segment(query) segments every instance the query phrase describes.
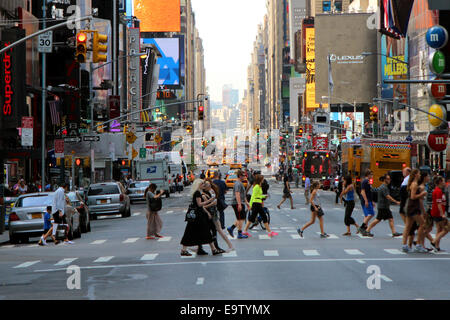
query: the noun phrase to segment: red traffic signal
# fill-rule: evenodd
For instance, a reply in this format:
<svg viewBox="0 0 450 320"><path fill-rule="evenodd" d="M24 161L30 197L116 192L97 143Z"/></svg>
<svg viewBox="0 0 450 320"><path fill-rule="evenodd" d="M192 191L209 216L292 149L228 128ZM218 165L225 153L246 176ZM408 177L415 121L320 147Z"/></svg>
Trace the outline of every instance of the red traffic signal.
<svg viewBox="0 0 450 320"><path fill-rule="evenodd" d="M86 42L87 38L87 35L84 33L81 32L77 34L77 42L82 43Z"/></svg>
<svg viewBox="0 0 450 320"><path fill-rule="evenodd" d="M204 120L204 106L199 106L198 109L198 120Z"/></svg>
<svg viewBox="0 0 450 320"><path fill-rule="evenodd" d="M81 164L81 159L77 158L75 161L75 164L78 166L82 165Z"/></svg>
<svg viewBox="0 0 450 320"><path fill-rule="evenodd" d="M121 163L123 167L124 166L126 165L126 161L124 160L123 159Z"/></svg>
<svg viewBox="0 0 450 320"><path fill-rule="evenodd" d="M373 106L372 111L375 113L379 112L378 111L378 107L377 106Z"/></svg>

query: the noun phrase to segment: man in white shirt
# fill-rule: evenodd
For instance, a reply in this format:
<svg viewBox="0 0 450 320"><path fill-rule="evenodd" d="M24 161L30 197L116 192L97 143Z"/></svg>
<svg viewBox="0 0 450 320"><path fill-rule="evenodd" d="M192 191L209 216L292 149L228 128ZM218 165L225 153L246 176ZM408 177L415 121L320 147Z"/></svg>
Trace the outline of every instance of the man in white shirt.
<svg viewBox="0 0 450 320"><path fill-rule="evenodd" d="M56 191L53 198L52 205L52 213L54 221L53 230L53 235L55 237L58 224L67 224L65 213L65 204L66 206L65 192L69 190L69 183L64 182ZM73 244L73 242L65 238L65 243Z"/></svg>
<svg viewBox="0 0 450 320"><path fill-rule="evenodd" d="M406 215L405 208L406 202L408 198L407 186L408 184L411 171L411 168L407 167L403 169L403 173L404 179L401 185L400 192L400 206L399 213L405 224L406 222Z"/></svg>

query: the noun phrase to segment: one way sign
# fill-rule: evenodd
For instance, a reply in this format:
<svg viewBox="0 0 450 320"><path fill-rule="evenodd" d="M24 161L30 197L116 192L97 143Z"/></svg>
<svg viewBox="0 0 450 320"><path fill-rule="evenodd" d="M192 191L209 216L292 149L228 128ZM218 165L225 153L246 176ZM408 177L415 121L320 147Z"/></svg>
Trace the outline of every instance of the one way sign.
<svg viewBox="0 0 450 320"><path fill-rule="evenodd" d="M95 142L99 142L100 140L100 136L83 136L83 141Z"/></svg>

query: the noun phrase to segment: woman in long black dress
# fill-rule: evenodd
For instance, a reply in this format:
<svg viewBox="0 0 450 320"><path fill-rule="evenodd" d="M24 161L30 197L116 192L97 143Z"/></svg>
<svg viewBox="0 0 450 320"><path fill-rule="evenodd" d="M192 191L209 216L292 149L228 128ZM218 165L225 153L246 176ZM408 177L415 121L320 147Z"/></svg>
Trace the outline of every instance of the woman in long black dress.
<svg viewBox="0 0 450 320"><path fill-rule="evenodd" d="M182 248L181 253L182 256L191 256L192 254L187 251L187 247L192 246L199 246L197 253L199 255L207 255L206 251L205 251L199 247L203 244L209 244L214 256L221 253L215 248L209 226L209 213L202 208L215 200L214 198L203 200L202 196L202 192L205 186L203 180L199 179L194 181L191 191L193 198L193 204L196 210L197 219L191 222L187 222L184 234L181 241Z"/></svg>

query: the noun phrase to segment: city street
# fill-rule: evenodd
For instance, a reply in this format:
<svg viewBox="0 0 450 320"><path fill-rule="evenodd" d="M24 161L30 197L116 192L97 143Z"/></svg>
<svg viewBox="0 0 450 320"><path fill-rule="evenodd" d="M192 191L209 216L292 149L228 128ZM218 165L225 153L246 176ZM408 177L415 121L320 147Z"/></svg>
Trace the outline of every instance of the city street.
<svg viewBox="0 0 450 320"><path fill-rule="evenodd" d="M55 245L50 242L45 248L37 245L38 238L32 238L29 244L12 245L8 243L0 243L0 299L14 300L39 299L88 299L93 300L116 299L134 300L147 299L192 299L196 300L217 299L271 299L276 300L311 299L414 299L437 300L450 298L450 281L447 275L450 265L450 240L448 236L441 241L442 253L401 253L401 237L393 239L387 222L382 222L373 230L374 238L364 238L355 234L354 227L350 237L341 236L345 232L343 204L334 205L335 193L328 191L323 192L322 201L325 214L325 231L331 236L327 239L320 239L318 222L306 230L302 239L295 230L310 219L309 206L305 207L305 200L302 189L293 188L295 210L290 209L289 202L285 202L280 211L276 207L282 196L282 185L269 178L271 198L265 202L271 213L271 226L279 235L271 238L257 226L251 231L252 237L248 239L231 239L236 251L213 257L209 246L205 245L208 256L180 257L180 243L185 227L184 216L189 199L189 187L182 193L163 200L163 208L160 213L164 223L162 232L164 238L157 240L145 240L146 224L146 203L132 204L132 216L128 218L105 217L91 222L92 232L85 234L72 245ZM73 265L80 268L81 288L69 290L71 279ZM379 288L369 289L374 282L372 267L381 271ZM398 215L398 206L393 208L396 230L403 231L403 223ZM362 211L358 202L353 215L358 224L362 222ZM226 225L230 226L234 219L232 207L226 209ZM219 243L224 250L228 247L220 238ZM227 202L230 202L231 192L227 192ZM194 254L196 248L190 248Z"/></svg>

